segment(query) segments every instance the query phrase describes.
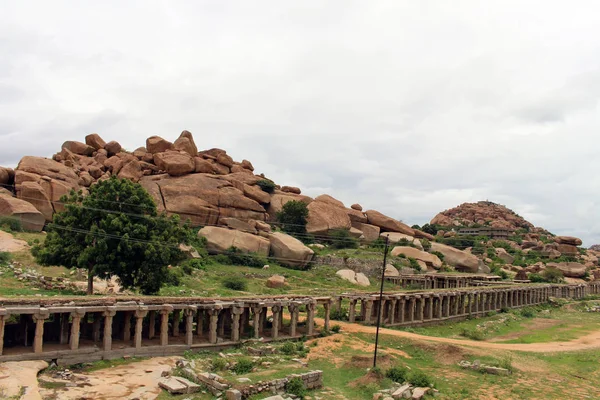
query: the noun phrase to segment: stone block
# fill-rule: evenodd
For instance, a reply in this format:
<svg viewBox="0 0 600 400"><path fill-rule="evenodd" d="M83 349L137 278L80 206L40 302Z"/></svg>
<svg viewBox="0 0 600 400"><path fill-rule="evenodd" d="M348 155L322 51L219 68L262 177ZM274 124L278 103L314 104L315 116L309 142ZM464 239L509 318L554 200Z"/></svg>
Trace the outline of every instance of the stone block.
<svg viewBox="0 0 600 400"><path fill-rule="evenodd" d="M171 394L187 394L188 387L172 376L167 378L161 378L158 383L159 387L160 387L166 390Z"/></svg>
<svg viewBox="0 0 600 400"><path fill-rule="evenodd" d="M198 392L201 390L201 386L185 378L181 377L174 377L176 380L187 387L187 389L186 393L189 394Z"/></svg>
<svg viewBox="0 0 600 400"><path fill-rule="evenodd" d="M231 389L227 391L226 390L225 396L226 394L226 400L242 400L242 396L241 392L235 389Z"/></svg>

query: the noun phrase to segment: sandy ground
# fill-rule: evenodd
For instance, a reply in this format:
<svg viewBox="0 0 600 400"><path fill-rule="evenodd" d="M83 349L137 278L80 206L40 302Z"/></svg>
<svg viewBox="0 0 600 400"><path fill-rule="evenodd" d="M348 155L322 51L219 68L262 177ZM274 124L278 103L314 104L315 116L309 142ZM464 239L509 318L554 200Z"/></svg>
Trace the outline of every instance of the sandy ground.
<svg viewBox="0 0 600 400"><path fill-rule="evenodd" d="M593 332L588 335L579 338L568 342L555 342L524 344L515 344L497 343L436 337L425 336L413 333L383 328L380 328L380 334L417 340L451 344L465 346L480 348L534 352L556 352L575 351L592 349L600 347L600 331ZM375 334L376 328L372 326L367 326L356 324L352 324L339 321L335 321L334 323L341 326L343 331L357 333L366 333ZM314 318L318 324L323 325L324 321L319 318Z"/></svg>
<svg viewBox="0 0 600 400"><path fill-rule="evenodd" d="M0 364L0 398L10 398L19 395L21 388L25 388L25 393L19 400L43 400L38 390L38 383L37 376L38 372L48 367L48 363L44 361L24 361L22 362L7 362Z"/></svg>
<svg viewBox="0 0 600 400"><path fill-rule="evenodd" d="M15 239L12 234L0 230L0 251L9 252L19 252L29 250L30 247L26 241Z"/></svg>
<svg viewBox="0 0 600 400"><path fill-rule="evenodd" d="M156 398L161 391L158 385L158 381L161 377L162 372L169 370L174 366L179 357L158 357L125 365L108 368L79 375L84 376L88 379L87 384L77 387L71 387L63 389L39 389L44 398L50 397L56 393L58 399L71 400L91 399L96 400L124 400L129 399L152 400Z"/></svg>

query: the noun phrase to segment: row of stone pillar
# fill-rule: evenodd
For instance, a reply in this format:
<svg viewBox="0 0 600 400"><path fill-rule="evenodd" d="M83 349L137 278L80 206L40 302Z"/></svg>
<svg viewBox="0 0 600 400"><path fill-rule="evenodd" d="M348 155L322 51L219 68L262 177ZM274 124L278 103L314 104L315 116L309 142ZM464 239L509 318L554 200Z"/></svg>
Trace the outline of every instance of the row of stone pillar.
<svg viewBox="0 0 600 400"><path fill-rule="evenodd" d="M224 338L226 330L230 332L229 341L238 342L247 329L251 329L253 337L258 338L265 334L267 323L267 315L270 311L272 315L272 326L269 337L276 339L284 334L284 318L285 305L277 304L268 306L259 304L249 307L240 306L226 307L219 305L208 307L187 306L182 309L167 304L158 309L149 309L145 305L133 310L121 310L113 306L107 306L102 312L92 311L93 319L91 336L94 342L100 342L101 338L103 351L112 351L113 326L117 326L124 342L131 342L132 320L134 325L133 346L137 349L142 347L144 321L147 321L147 337L150 341L158 336L160 346L168 346L170 333L173 338L185 335L185 344L189 347L193 346L194 336L201 337L207 334L209 343L216 344L219 338ZM79 345L81 322L86 315L86 307L75 307L69 313L52 312L58 327L59 344L69 343L69 350L77 350ZM31 316L36 326L32 345L34 353L43 353L44 327L51 314L48 309L40 308ZM291 320L287 325L289 337L299 336L298 327L302 302L286 305ZM314 322L317 302L309 302L306 306L306 335L310 336L314 334ZM5 327L10 313L7 309L0 309L0 356L3 351ZM329 330L330 302L325 303L325 328ZM25 322L25 347L28 343L27 334L27 325ZM113 324L118 312L121 314L117 325ZM170 315L172 317L171 328L169 333Z"/></svg>
<svg viewBox="0 0 600 400"><path fill-rule="evenodd" d="M471 315L477 315L491 311L498 311L504 308L513 308L543 303L551 296L551 290L548 286L537 288L519 288L497 289L485 291L474 291L439 293L427 293L392 295L387 295L379 302L378 296L374 296L359 298L349 298L349 307L348 318L350 322L355 322L357 318L366 323L375 323L379 306L381 310L382 320L387 325L398 325L416 323L420 323L431 320L440 320ZM357 306L359 301L361 302L360 309L360 316L357 316ZM341 301L345 296L340 296L337 307L341 307Z"/></svg>
<svg viewBox="0 0 600 400"><path fill-rule="evenodd" d="M464 277L425 275L399 275L401 276L390 277L386 277L386 279L403 287L419 287L423 289L439 289L462 288L474 286L477 286L482 278L481 276L472 276Z"/></svg>

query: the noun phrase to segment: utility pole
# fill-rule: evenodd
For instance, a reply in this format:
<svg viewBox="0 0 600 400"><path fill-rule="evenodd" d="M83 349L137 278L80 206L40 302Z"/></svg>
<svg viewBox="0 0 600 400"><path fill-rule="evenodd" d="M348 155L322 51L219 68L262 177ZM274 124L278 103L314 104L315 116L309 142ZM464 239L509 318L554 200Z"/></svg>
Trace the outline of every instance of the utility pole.
<svg viewBox="0 0 600 400"><path fill-rule="evenodd" d="M384 252L383 265L382 269L380 291L379 296L379 300L377 314L377 322L375 344L374 357L373 364L373 368L376 368L377 364L377 356L379 333L381 321L382 307L382 300L386 268L389 238L390 237L386 236Z"/></svg>

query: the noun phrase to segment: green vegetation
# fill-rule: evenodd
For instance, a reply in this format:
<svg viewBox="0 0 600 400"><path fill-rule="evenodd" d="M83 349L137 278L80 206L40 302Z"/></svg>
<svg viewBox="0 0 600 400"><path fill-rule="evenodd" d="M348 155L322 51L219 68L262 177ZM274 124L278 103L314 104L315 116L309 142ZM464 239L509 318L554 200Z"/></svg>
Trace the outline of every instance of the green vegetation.
<svg viewBox="0 0 600 400"><path fill-rule="evenodd" d="M0 266L5 266L11 259L11 254L8 252L0 251Z"/></svg>
<svg viewBox="0 0 600 400"><path fill-rule="evenodd" d="M549 267L540 273L530 273L528 276L531 281L535 283L539 282L558 283L564 283L564 277L563 272L555 268Z"/></svg>
<svg viewBox="0 0 600 400"><path fill-rule="evenodd" d="M231 247L223 254L218 255L211 258L217 263L252 267L257 268L261 268L268 263L267 259L257 254L251 253L247 253L235 247Z"/></svg>
<svg viewBox="0 0 600 400"><path fill-rule="evenodd" d="M269 193L273 193L275 189L276 186L274 182L270 180L266 179L263 179L256 182L256 185L260 187L263 191Z"/></svg>
<svg viewBox="0 0 600 400"><path fill-rule="evenodd" d="M423 247L424 251L429 251L431 248L431 243L428 239L424 238L422 239L420 239L420 241Z"/></svg>
<svg viewBox="0 0 600 400"><path fill-rule="evenodd" d="M385 376L393 381L398 383L402 383L406 381L409 373L409 370L404 367L396 366L387 370Z"/></svg>
<svg viewBox="0 0 600 400"><path fill-rule="evenodd" d="M0 216L0 229L9 232L22 232L23 230L22 225L20 220L14 217L2 216Z"/></svg>
<svg viewBox="0 0 600 400"><path fill-rule="evenodd" d="M247 290L247 284L245 280L239 277L228 277L223 280L223 286L229 289L237 291L243 291Z"/></svg>
<svg viewBox="0 0 600 400"><path fill-rule="evenodd" d="M342 229L338 229L330 232L329 235L329 242L331 247L335 249L358 248L359 244L357 239L351 236L348 230Z"/></svg>
<svg viewBox="0 0 600 400"><path fill-rule="evenodd" d="M246 374L247 373L251 372L254 367L254 363L251 359L247 358L241 358L237 360L235 364L232 368L232 372L233 372L238 375Z"/></svg>
<svg viewBox="0 0 600 400"><path fill-rule="evenodd" d="M302 379L298 377L294 377L296 378L293 378L286 384L285 389L286 393L291 394L292 394L301 398L302 398L306 395L307 391L305 387L304 383Z"/></svg>
<svg viewBox="0 0 600 400"><path fill-rule="evenodd" d="M81 193L72 192L69 196L62 199L65 203L65 211L55 214L52 222L48 227L48 234L44 244L34 247L33 253L39 263L45 265L62 265L72 268L84 268L88 270L88 294L93 294L93 277L107 278L116 275L124 288L139 288L142 293L149 294L157 293L164 282L168 281L169 274L168 265L173 264L183 259L184 255L179 249L180 243L190 243L195 235L185 226L180 226L178 216L169 217L158 214L156 206L151 197L142 186L129 180L112 177L91 187L89 195L84 197Z"/></svg>
<svg viewBox="0 0 600 400"><path fill-rule="evenodd" d="M307 217L309 212L305 202L292 200L284 204L281 211L277 212L277 219L280 224L283 231L293 236L297 236L301 240L305 241Z"/></svg>

